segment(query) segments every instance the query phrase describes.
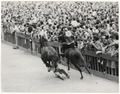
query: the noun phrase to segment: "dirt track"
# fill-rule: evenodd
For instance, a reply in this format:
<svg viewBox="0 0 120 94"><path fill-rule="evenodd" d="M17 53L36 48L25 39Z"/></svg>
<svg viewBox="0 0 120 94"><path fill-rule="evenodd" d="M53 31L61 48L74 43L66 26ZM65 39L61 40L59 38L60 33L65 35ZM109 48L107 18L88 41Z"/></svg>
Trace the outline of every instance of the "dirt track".
<svg viewBox="0 0 120 94"><path fill-rule="evenodd" d="M118 87L118 83L114 82L101 78L95 76L91 76L85 73L83 73L84 77L83 81L82 79L81 81L79 76L80 76L78 71L74 70L71 70L70 73L71 78L64 81L63 81L54 77L56 76L51 72L52 73L48 73L46 68L45 66L39 57L31 55L30 54L25 52L18 49L12 49L12 46L7 45L2 43L1 53L1 59L2 75L1 79L2 85L2 91L9 92L72 92L95 92L118 92L119 88ZM60 66L66 70L67 68L64 66Z"/></svg>

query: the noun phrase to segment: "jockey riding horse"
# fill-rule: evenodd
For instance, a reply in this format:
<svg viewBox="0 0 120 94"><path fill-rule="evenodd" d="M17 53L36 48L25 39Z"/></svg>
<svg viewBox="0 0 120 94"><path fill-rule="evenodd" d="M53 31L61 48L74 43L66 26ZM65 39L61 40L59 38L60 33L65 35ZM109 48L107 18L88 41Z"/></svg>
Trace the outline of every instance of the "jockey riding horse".
<svg viewBox="0 0 120 94"><path fill-rule="evenodd" d="M44 37L46 36L40 36L41 50L41 58L43 62L46 66L48 68L48 72L53 71L53 72L56 76L57 77L61 79L62 80L64 80L64 77L67 78L65 77L69 78L69 76L65 71L65 70L59 68L58 63L61 63L61 60L60 60L58 52L54 49L55 48L51 46L47 43L45 42L48 42L46 38Z"/></svg>
<svg viewBox="0 0 120 94"><path fill-rule="evenodd" d="M61 53L59 53L63 56L64 56L64 52L68 49L70 48L74 48L75 46L74 36L72 35L72 31L68 31L66 27L64 30L59 33L59 38L58 36L59 40L60 44L61 42ZM62 53L63 53L63 54L62 55Z"/></svg>
<svg viewBox="0 0 120 94"><path fill-rule="evenodd" d="M81 67L81 64L84 64L84 66L88 73L91 74L91 73L88 68L87 65L87 64L84 58L79 49L75 47L75 45L74 36L73 36L71 31L67 31L64 33L65 43L62 43L62 49L63 53L62 57L65 57L67 60L68 70L70 70L70 66L69 66L71 62L72 66L73 64L75 68L79 71L81 75L81 79L83 79L82 71L80 67Z"/></svg>

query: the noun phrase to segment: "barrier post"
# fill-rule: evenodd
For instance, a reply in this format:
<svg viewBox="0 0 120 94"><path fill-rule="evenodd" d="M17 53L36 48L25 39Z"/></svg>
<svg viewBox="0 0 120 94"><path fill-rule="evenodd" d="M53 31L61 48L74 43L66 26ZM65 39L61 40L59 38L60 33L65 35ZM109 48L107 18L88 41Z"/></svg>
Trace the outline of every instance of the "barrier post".
<svg viewBox="0 0 120 94"><path fill-rule="evenodd" d="M12 48L16 49L20 48L18 46L18 36L16 35L18 35L16 31L15 34L15 46Z"/></svg>

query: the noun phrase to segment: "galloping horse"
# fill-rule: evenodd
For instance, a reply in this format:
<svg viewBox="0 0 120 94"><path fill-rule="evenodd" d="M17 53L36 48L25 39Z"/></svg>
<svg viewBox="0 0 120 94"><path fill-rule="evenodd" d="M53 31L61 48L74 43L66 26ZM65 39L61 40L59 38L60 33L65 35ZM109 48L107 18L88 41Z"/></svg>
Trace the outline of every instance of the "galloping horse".
<svg viewBox="0 0 120 94"><path fill-rule="evenodd" d="M54 66L56 69L57 65L58 61L59 61L59 57L57 51L52 47L47 44L48 41L47 40L44 36L40 36L41 52L41 58L43 61L47 68L52 67Z"/></svg>
<svg viewBox="0 0 120 94"><path fill-rule="evenodd" d="M64 40L63 42L61 37L59 40L60 41L62 41L62 46L63 50L64 48L63 52L64 56L63 54L62 57L66 56L65 57L67 60L68 70L70 70L69 62L70 63L72 63L73 64L76 69L77 67L78 72L79 71L81 75L81 79L83 79L82 70L80 68L81 64L83 63L85 67L85 68L88 72L90 74L89 70L88 69L85 61L84 58L81 53L79 49L74 46L78 46L76 45L76 41L74 41L75 39L73 35L71 34L70 33L71 36L64 35L64 37L63 37L65 41Z"/></svg>
<svg viewBox="0 0 120 94"><path fill-rule="evenodd" d="M48 46L49 47L43 47L42 50L41 54L41 58L48 69L48 73L49 72L52 70L56 76L62 80L64 80L66 77L69 78L69 76L64 70L59 68L58 65L58 63L61 63L59 56L56 50L52 47Z"/></svg>
<svg viewBox="0 0 120 94"><path fill-rule="evenodd" d="M86 63L83 56L82 55L79 49L77 48L70 48L66 50L65 53L65 57L67 58L68 70L70 70L70 68L69 63L73 64L75 68L79 71L81 75L81 79L83 79L82 70L80 69L81 63L83 63L85 68L89 74L91 74L87 67Z"/></svg>
<svg viewBox="0 0 120 94"><path fill-rule="evenodd" d="M70 66L69 63L72 63L73 64L75 68L78 68L76 69L80 72L81 76L81 79L83 79L82 70L80 69L82 62L84 64L85 68L88 72L90 74L91 74L88 69L85 61L84 58L81 53L79 49L75 47L77 46L76 43L77 40L75 38L72 34L73 33L68 30L68 32L66 32L66 34L61 34L63 35L61 36L59 36L59 40L61 43L62 48L61 46L62 49L61 50L63 51L63 55L61 55L64 59L64 56L67 60L68 70L70 70ZM67 33L69 33L68 34L67 36Z"/></svg>
<svg viewBox="0 0 120 94"><path fill-rule="evenodd" d="M41 59L42 59L44 64L45 64L48 69L48 72L53 71L56 76L62 80L64 80L64 77L67 78L65 77L69 78L69 76L64 70L59 68L58 65L58 63L61 63L61 61L57 51L52 47L48 45L45 45L44 41L43 44L41 51ZM62 76L63 75L65 76Z"/></svg>

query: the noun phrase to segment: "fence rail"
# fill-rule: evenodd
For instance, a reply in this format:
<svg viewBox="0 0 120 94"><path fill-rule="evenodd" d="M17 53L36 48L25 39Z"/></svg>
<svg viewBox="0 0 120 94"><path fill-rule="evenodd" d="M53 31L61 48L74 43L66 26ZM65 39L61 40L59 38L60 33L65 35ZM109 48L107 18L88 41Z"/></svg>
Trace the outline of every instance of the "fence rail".
<svg viewBox="0 0 120 94"><path fill-rule="evenodd" d="M88 66L94 75L95 75L105 78L116 81L118 82L119 76L119 68L118 57L112 57L109 55L104 54L98 55L94 52L92 51L82 51L83 56L84 56ZM13 32L13 34L6 32L8 33L4 33L4 40L12 43L13 44L17 43L17 45L26 49L28 49L32 51L30 52L39 53L40 53L40 43L37 41L33 39L31 39L31 35L26 35L22 33L18 33L14 34ZM48 42L48 44L54 47L58 52L59 49L59 45L61 45L57 42ZM15 37L17 37L17 41L16 39ZM84 68L83 69L85 72ZM64 65L66 65L65 63ZM73 67L72 65L71 67Z"/></svg>
<svg viewBox="0 0 120 94"><path fill-rule="evenodd" d="M12 33L12 34L8 32L5 32L4 35L4 40L10 42L14 44L16 43L15 37L15 33Z"/></svg>

